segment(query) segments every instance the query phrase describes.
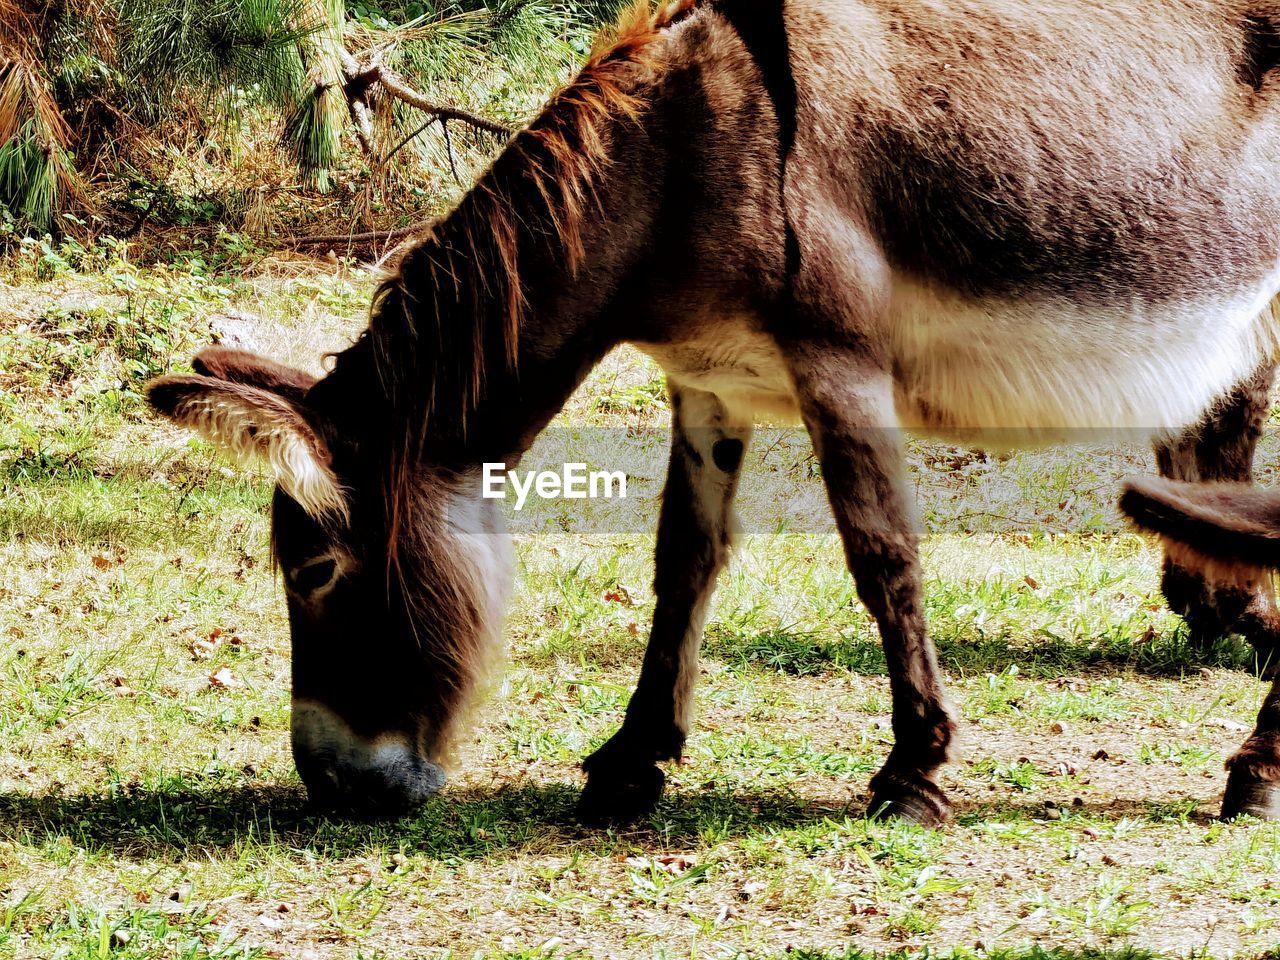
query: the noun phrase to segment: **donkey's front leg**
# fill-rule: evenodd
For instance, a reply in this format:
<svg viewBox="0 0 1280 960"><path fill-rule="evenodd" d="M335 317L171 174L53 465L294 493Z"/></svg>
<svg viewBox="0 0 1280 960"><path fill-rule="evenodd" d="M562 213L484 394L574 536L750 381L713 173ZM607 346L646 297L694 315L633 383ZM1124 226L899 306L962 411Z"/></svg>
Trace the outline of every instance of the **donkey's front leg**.
<svg viewBox="0 0 1280 960"><path fill-rule="evenodd" d="M673 431L669 467L657 536L655 582L656 605L651 633L640 677L620 730L583 763L588 779L579 803L579 818L589 821L633 819L652 808L661 796L665 777L657 763L680 757L688 731L703 623L718 574L728 559L731 548L733 499L751 426L733 418L714 394L671 385Z"/></svg>
<svg viewBox="0 0 1280 960"><path fill-rule="evenodd" d="M956 726L946 704L935 653L925 629L915 516L903 478L903 453L889 376L856 351L830 348L804 351L789 358L798 397L823 470L825 483L859 596L878 623L888 667L893 706L892 723L896 742L884 766L872 780L871 814L897 816L930 826L949 818L950 804L935 780L937 769L946 762Z"/></svg>

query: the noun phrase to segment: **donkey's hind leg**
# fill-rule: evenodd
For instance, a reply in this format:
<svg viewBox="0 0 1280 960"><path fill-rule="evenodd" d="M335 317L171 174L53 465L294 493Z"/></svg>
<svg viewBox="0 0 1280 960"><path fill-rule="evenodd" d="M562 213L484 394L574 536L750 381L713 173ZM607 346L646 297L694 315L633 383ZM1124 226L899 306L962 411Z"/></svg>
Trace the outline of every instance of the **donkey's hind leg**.
<svg viewBox="0 0 1280 960"><path fill-rule="evenodd" d="M657 537L655 579L656 603L652 628L640 676L620 731L583 762L588 779L578 804L578 817L589 822L633 819L651 809L660 798L665 778L657 763L680 757L688 731L704 620L718 575L730 556L732 535L732 504L751 427L734 418L714 394L672 385L673 429L669 467Z"/></svg>
<svg viewBox="0 0 1280 960"><path fill-rule="evenodd" d="M1274 379L1275 367L1268 364L1237 386L1205 420L1172 442L1156 446L1157 465L1161 475L1172 479L1203 482L1226 481L1246 482L1252 480L1254 452L1269 410L1269 394ZM1209 582L1199 573L1180 566L1166 555L1161 587L1170 608L1185 619L1194 645L1203 649L1225 635L1238 630L1262 650L1274 649L1280 636L1280 626L1271 597Z"/></svg>

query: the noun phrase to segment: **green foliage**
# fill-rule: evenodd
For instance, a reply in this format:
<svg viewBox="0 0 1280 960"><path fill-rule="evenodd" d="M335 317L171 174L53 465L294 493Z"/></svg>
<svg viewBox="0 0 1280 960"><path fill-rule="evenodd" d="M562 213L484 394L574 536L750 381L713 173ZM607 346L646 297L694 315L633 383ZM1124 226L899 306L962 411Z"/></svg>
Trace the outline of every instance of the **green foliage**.
<svg viewBox="0 0 1280 960"><path fill-rule="evenodd" d="M317 22L316 30L299 46L307 73L305 80L295 91L292 110L286 121L283 143L290 149L296 163L316 188L325 193L331 186L330 170L338 161L341 148L341 136L347 113L347 104L342 92L344 77L342 68L343 30L346 14L344 0L312 0L304 16Z"/></svg>
<svg viewBox="0 0 1280 960"><path fill-rule="evenodd" d="M302 90L286 122L283 140L301 170L309 174L318 188L326 192L330 186L329 171L339 159L341 130L334 118L334 105L340 107L339 97L331 87L317 84Z"/></svg>
<svg viewBox="0 0 1280 960"><path fill-rule="evenodd" d="M15 136L0 145L0 202L8 213L8 220L20 230L46 231L50 228L54 214L61 206L67 184L74 181L76 175L69 153L57 142L41 136L37 121L32 119L26 122Z"/></svg>
<svg viewBox="0 0 1280 960"><path fill-rule="evenodd" d="M43 231L49 228L56 212L62 209L64 201L78 189L78 182L67 147L69 131L61 112L50 94L46 79L34 66L14 60L0 65L0 202L7 214L6 221L16 229Z"/></svg>
<svg viewBox="0 0 1280 960"><path fill-rule="evenodd" d="M22 238L13 263L25 266L35 279L74 278L81 269L100 270L111 295L108 305L83 306L67 309L52 305L25 327L11 335L17 348L12 355L0 359L0 378L7 377L25 391L53 391L95 408L105 403L115 411L126 408L140 413L142 387L149 379L168 372L208 337L199 315L228 295L226 288L208 280L206 259L193 256L173 271L141 271L121 258L123 244L109 240L91 250L70 239L56 244L48 239ZM241 239L229 234L221 267Z"/></svg>
<svg viewBox="0 0 1280 960"><path fill-rule="evenodd" d="M533 92L539 100L584 48L582 44L595 26L594 20L579 13L576 5L548 0L496 0L488 5L471 1L428 9L402 24L410 39L402 45L397 66L425 89L443 89L474 106L491 108L506 102L506 112L510 112L513 100ZM479 77L486 81L478 97L458 81ZM393 7L388 16L406 15L419 7L410 3L402 14Z"/></svg>
<svg viewBox="0 0 1280 960"><path fill-rule="evenodd" d="M490 157L498 140L455 123L448 143L439 128L423 131L423 113L386 96L372 98L373 143L350 161L343 157L356 146L344 89L353 58L362 63L375 49L384 64L435 101L468 109L515 126L531 114L585 52L593 29L616 9L616 0L319 0L77 0L9 14L0 0L0 101L0 218L16 234L59 234L68 224L59 214L91 210L75 167L91 167L115 209L151 223L198 224L202 217L172 217L173 203L133 203L120 183L142 167L147 179L194 194L226 194L214 217L224 223L265 225L269 200L295 194L285 158L301 171L304 189L328 192L341 176L372 179L376 192L350 191L366 211L381 209L378 193L388 191L390 170L413 198L435 197L439 171L475 169ZM250 164L273 164L275 175L243 182ZM442 195L427 206L437 208L448 200Z"/></svg>
<svg viewBox="0 0 1280 960"><path fill-rule="evenodd" d="M120 70L126 81L126 94L155 112L173 96L198 91L210 97L212 103L225 109L255 101L280 105L289 102L303 82L304 68L298 44L323 25L308 16L312 6L304 0L119 0L118 14L125 27L119 50Z"/></svg>

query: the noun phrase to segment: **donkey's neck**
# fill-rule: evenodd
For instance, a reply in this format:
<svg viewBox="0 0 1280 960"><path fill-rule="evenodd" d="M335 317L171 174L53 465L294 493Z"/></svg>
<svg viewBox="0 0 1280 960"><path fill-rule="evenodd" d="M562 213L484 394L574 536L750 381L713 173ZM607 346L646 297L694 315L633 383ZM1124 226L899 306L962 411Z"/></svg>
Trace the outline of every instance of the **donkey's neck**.
<svg viewBox="0 0 1280 960"><path fill-rule="evenodd" d="M630 286L653 231L659 205L642 185L644 169L656 169L656 146L642 126L612 122L609 166L586 187L591 195L567 238L539 196L514 199L517 240L516 271L521 307L509 355L496 344L487 353L484 381L470 411L465 413L464 454L470 462L519 459L600 359L625 338L625 328L616 319L616 302L621 290ZM432 426L432 434L452 432L448 421Z"/></svg>
<svg viewBox="0 0 1280 960"><path fill-rule="evenodd" d="M518 459L599 359L626 336L618 323L609 322L610 307L633 276L653 232L660 207L653 172L665 168L664 142L649 130L657 93L648 83L644 105L613 78L597 83L585 105L553 106L510 144L488 172L426 240L410 249L376 298L369 330L339 361L334 376L353 384L366 379L379 410L348 411L348 416L387 424L394 455L403 460L425 459L442 466L461 467L484 461Z"/></svg>

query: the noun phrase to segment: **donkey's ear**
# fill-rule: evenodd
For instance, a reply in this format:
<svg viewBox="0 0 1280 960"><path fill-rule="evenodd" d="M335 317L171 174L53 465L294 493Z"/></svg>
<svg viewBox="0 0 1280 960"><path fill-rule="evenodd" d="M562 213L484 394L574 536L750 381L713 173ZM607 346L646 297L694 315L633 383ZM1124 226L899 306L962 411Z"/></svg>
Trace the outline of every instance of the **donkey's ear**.
<svg viewBox="0 0 1280 960"><path fill-rule="evenodd" d="M346 516L346 498L330 466L330 455L325 443L290 399L264 389L208 376L165 376L149 383L146 396L155 410L173 421L196 432L242 461L257 457L270 464L282 489L316 520Z"/></svg>
<svg viewBox="0 0 1280 960"><path fill-rule="evenodd" d="M1224 579L1246 579L1257 576L1262 569L1280 569L1280 491L1258 489L1245 484L1193 484L1154 478L1128 480L1120 500L1121 509L1140 527L1160 535L1173 558L1182 565L1201 570L1214 577Z"/></svg>
<svg viewBox="0 0 1280 960"><path fill-rule="evenodd" d="M216 346L201 351L192 361L193 367L198 374L275 393L293 402L301 402L318 378L307 373L246 351Z"/></svg>

